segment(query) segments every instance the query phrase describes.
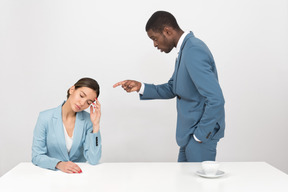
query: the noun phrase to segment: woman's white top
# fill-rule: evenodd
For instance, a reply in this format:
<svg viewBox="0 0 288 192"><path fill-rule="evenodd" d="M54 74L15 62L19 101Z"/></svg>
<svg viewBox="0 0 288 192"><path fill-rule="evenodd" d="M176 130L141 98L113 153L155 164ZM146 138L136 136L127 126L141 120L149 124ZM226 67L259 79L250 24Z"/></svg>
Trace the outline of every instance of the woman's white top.
<svg viewBox="0 0 288 192"><path fill-rule="evenodd" d="M69 154L70 151L72 146L73 140L74 131L72 137L69 137L69 136L64 125L64 122L63 124L64 132L66 144L66 147Z"/></svg>

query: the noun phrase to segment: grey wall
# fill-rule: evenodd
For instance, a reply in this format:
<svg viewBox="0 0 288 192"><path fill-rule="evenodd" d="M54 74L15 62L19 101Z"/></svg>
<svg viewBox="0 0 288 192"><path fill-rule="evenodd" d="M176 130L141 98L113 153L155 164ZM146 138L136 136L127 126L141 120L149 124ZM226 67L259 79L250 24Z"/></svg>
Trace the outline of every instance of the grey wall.
<svg viewBox="0 0 288 192"><path fill-rule="evenodd" d="M112 89L114 83L128 78L155 84L167 82L173 71L176 52L168 54L161 53L154 48L144 29L146 22L155 10L166 10L173 13L184 30L191 30L208 45L215 57L219 78L226 100L227 129L225 137L218 145L217 161L265 161L288 173L288 160L287 145L288 123L287 119L288 109L288 76L288 5L287 0L243 0L239 1L223 0L218 1L208 0L171 1L163 0L130 1L54 0L47 1L41 0L0 0L0 80L1 84L0 105L0 177L20 162L30 161L33 130L40 111L58 106L64 101L67 89L80 78L86 76L93 77L100 83L101 89L100 101L102 105L102 113L101 127L103 142L103 151L102 162L177 161L178 148L175 139L176 111L175 100L155 101L140 101L136 93L127 94L120 88Z"/></svg>

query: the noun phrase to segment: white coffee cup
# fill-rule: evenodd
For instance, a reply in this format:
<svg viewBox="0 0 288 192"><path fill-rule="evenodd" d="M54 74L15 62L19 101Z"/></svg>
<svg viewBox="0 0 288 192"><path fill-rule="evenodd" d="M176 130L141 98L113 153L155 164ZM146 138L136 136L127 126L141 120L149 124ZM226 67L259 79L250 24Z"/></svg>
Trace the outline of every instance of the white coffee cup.
<svg viewBox="0 0 288 192"><path fill-rule="evenodd" d="M204 172L207 176L215 176L219 168L220 164L218 162L214 161L204 161L201 163L202 167L202 168Z"/></svg>

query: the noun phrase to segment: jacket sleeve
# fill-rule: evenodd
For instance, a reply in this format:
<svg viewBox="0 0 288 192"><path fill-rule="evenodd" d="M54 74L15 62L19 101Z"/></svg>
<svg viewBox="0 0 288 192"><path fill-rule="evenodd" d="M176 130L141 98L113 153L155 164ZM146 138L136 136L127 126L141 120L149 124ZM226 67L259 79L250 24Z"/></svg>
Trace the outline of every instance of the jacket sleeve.
<svg viewBox="0 0 288 192"><path fill-rule="evenodd" d="M100 160L102 152L101 135L99 129L98 133L94 133L92 132L93 128L93 126L91 122L88 122L88 130L87 128L84 144L84 156L88 162L89 164L94 165L98 164Z"/></svg>
<svg viewBox="0 0 288 192"><path fill-rule="evenodd" d="M158 85L150 84L146 84L145 82L145 87L143 95L140 94L140 99L143 100L160 99L170 99L175 97L175 95L173 91L173 75L168 82L164 84Z"/></svg>
<svg viewBox="0 0 288 192"><path fill-rule="evenodd" d="M207 141L209 137L216 125L224 115L224 98L220 86L218 82L217 74L212 55L206 46L192 46L187 50L187 54L183 57L184 63L190 76L198 91L205 99L205 107L204 112L195 130L194 134L197 138L203 142Z"/></svg>
<svg viewBox="0 0 288 192"><path fill-rule="evenodd" d="M47 156L47 146L46 142L47 134L47 122L41 113L40 112L34 131L32 147L32 163L37 166L44 168L50 169L52 170L56 170L56 166L59 161L60 163L60 160L55 158L50 158L52 157Z"/></svg>

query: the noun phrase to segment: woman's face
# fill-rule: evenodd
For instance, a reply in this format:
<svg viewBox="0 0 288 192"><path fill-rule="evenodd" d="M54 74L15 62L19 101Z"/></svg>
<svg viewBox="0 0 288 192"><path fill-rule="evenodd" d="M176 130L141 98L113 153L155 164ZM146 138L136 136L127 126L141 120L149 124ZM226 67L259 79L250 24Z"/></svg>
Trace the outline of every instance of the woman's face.
<svg viewBox="0 0 288 192"><path fill-rule="evenodd" d="M86 87L82 87L75 89L75 86L72 86L69 91L70 95L68 99L72 109L74 112L78 112L82 111L86 109L95 101L96 97L97 96L95 91L93 89Z"/></svg>

